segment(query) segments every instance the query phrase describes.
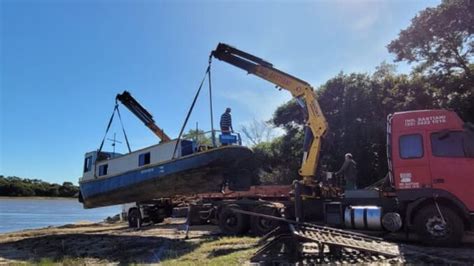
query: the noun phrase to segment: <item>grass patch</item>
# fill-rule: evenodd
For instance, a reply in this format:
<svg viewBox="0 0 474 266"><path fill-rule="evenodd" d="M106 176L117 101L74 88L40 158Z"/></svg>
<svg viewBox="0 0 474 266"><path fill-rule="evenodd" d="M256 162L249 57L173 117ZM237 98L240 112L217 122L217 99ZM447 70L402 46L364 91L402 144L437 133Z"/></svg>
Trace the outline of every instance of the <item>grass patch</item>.
<svg viewBox="0 0 474 266"><path fill-rule="evenodd" d="M82 258L75 258L65 257L63 258L58 259L48 258L42 258L38 260L31 260L25 263L15 264L18 265L27 265L48 266L56 265L67 266L86 265L86 261Z"/></svg>
<svg viewBox="0 0 474 266"><path fill-rule="evenodd" d="M204 264L209 265L241 265L248 261L249 259L257 249L256 244L259 238L249 237L222 237L220 238L204 240L193 249L188 252L179 248L179 246L172 246L165 252L164 257L167 257L161 261L163 265L200 265Z"/></svg>

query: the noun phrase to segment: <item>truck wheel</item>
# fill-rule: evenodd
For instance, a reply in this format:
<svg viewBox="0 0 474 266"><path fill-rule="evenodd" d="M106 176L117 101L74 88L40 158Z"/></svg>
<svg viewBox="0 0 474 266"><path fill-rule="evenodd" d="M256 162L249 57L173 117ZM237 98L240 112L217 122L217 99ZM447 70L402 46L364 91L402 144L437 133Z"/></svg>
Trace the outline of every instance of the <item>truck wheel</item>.
<svg viewBox="0 0 474 266"><path fill-rule="evenodd" d="M249 219L248 215L243 214L234 212L232 209L242 209L238 205L234 204L230 204L223 208L219 216L219 227L224 234L233 235L239 235L243 234L247 232L249 228Z"/></svg>
<svg viewBox="0 0 474 266"><path fill-rule="evenodd" d="M262 218L264 217L252 216L251 215L250 222L250 226L253 233L259 236L261 236L265 235L271 231L278 226L278 221ZM257 205L253 210L253 212L272 216L278 216L278 212L277 209L271 206L265 205Z"/></svg>
<svg viewBox="0 0 474 266"><path fill-rule="evenodd" d="M435 205L428 205L419 210L415 217L414 222L415 228L424 243L429 245L444 246L452 246L457 245L461 242L464 232L464 224L460 217L452 210L440 205L440 210L445 220L446 224L445 225Z"/></svg>
<svg viewBox="0 0 474 266"><path fill-rule="evenodd" d="M130 228L135 228L137 227L139 222L140 222L140 227L142 224L142 219L140 219L140 213L138 209L136 208L134 208L130 210L128 216L128 224Z"/></svg>

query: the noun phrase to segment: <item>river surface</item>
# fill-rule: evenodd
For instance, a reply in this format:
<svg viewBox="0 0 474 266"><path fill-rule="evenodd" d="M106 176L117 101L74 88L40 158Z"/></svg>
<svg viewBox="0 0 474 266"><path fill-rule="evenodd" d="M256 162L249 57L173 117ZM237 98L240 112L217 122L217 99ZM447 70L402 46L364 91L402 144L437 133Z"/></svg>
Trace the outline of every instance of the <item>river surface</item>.
<svg viewBox="0 0 474 266"><path fill-rule="evenodd" d="M113 216L121 212L121 205L91 209L83 209L82 205L76 199L52 198L47 199L39 198L16 198L0 197L0 233L52 226L57 226L74 223L81 221L87 221L96 222L101 221L110 216Z"/></svg>

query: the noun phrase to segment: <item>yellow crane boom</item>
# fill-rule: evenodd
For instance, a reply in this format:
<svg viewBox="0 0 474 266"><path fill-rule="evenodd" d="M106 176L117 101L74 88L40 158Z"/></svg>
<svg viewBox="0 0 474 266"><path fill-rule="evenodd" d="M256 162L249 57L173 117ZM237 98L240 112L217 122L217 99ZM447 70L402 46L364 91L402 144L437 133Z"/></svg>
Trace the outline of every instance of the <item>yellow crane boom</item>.
<svg viewBox="0 0 474 266"><path fill-rule="evenodd" d="M321 148L322 138L325 134L328 128L326 120L317 100L317 96L310 84L289 74L274 68L272 64L262 59L223 43L219 43L216 49L212 51L211 56L247 71L249 74L253 74L274 84L283 89L288 90L303 108L305 111L306 115L304 152L302 163L299 173L302 176L305 183L310 183L313 179L316 173Z"/></svg>

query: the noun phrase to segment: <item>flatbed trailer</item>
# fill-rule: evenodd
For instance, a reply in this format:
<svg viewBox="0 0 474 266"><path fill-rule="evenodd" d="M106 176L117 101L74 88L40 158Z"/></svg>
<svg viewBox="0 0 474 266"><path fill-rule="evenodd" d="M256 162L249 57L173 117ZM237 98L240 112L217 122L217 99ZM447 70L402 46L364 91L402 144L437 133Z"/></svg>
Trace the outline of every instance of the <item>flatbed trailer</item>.
<svg viewBox="0 0 474 266"><path fill-rule="evenodd" d="M285 210L287 206L291 205L291 201L292 185L261 185L259 186L251 186L249 190L243 191L233 191L227 188L221 193L206 193L198 194L195 201L189 205L188 218L188 224L191 225L210 223L218 225L224 233L236 235L248 233L249 230L258 235L264 235L274 228L273 222L260 219L259 217L253 217L238 215L232 209L239 209L264 213L271 215L280 215L276 213Z"/></svg>

